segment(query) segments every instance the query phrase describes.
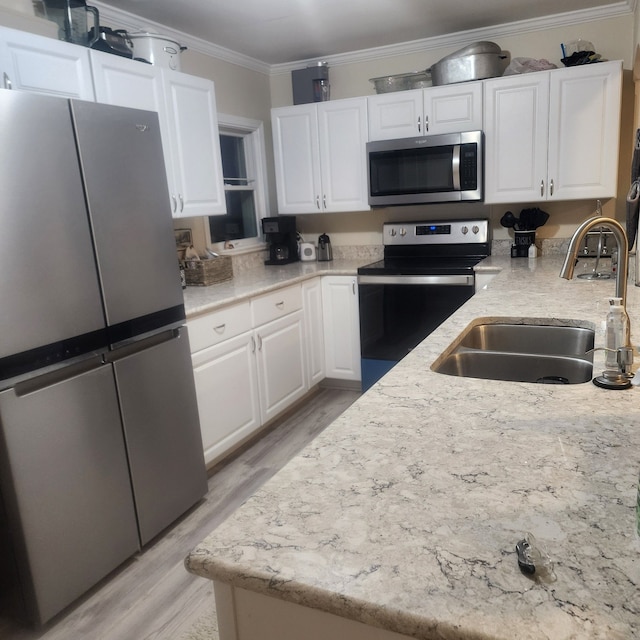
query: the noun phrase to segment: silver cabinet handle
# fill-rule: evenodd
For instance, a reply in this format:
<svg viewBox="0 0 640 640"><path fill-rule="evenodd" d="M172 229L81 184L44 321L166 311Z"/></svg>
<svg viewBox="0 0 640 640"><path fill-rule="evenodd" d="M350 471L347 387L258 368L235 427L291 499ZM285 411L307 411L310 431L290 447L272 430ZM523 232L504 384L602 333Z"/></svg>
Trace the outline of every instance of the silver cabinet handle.
<svg viewBox="0 0 640 640"><path fill-rule="evenodd" d="M280 301L280 302L275 303L275 306L279 308L279 309L283 309L284 307L284 301Z"/></svg>
<svg viewBox="0 0 640 640"><path fill-rule="evenodd" d="M544 180L541 180L540 189L540 195L543 196L544 194Z"/></svg>
<svg viewBox="0 0 640 640"><path fill-rule="evenodd" d="M352 291L353 295L356 295L356 282L354 281L352 281Z"/></svg>
<svg viewBox="0 0 640 640"><path fill-rule="evenodd" d="M326 210L327 205L326 202L326 194L324 194L323 197L323 206Z"/></svg>
<svg viewBox="0 0 640 640"><path fill-rule="evenodd" d="M254 336L251 336L251 345L252 345L251 349L252 353L255 353L256 349L256 342Z"/></svg>
<svg viewBox="0 0 640 640"><path fill-rule="evenodd" d="M262 339L259 333L257 337L258 339L258 350L262 350Z"/></svg>
<svg viewBox="0 0 640 640"><path fill-rule="evenodd" d="M550 182L550 196L553 196L554 190L554 183L553 178Z"/></svg>
<svg viewBox="0 0 640 640"><path fill-rule="evenodd" d="M429 130L429 120L428 116L425 115L425 132L426 134Z"/></svg>
<svg viewBox="0 0 640 640"><path fill-rule="evenodd" d="M175 195L172 195L171 197L172 201L172 205L173 205L172 209L174 213L177 211L177 201Z"/></svg>
<svg viewBox="0 0 640 640"><path fill-rule="evenodd" d="M320 210L320 200L319 195L316 195L316 205L318 210Z"/></svg>
<svg viewBox="0 0 640 640"><path fill-rule="evenodd" d="M183 212L184 208L184 201L182 195L183 194L179 194L180 210L180 212Z"/></svg>
<svg viewBox="0 0 640 640"><path fill-rule="evenodd" d="M3 75L3 80L4 88L7 89L12 89L12 83L10 78L6 72L4 72Z"/></svg>
<svg viewBox="0 0 640 640"><path fill-rule="evenodd" d="M417 124L418 128L418 133L421 133L421 116L418 116Z"/></svg>
<svg viewBox="0 0 640 640"><path fill-rule="evenodd" d="M226 327L226 324L224 323L214 327L214 331L220 334L224 332Z"/></svg>

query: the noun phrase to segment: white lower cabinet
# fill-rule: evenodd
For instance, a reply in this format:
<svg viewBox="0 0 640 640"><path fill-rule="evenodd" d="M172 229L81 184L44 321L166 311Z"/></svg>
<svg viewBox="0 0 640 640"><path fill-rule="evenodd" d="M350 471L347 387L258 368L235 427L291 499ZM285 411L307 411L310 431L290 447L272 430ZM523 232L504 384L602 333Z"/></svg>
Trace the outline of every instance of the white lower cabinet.
<svg viewBox="0 0 640 640"><path fill-rule="evenodd" d="M258 378L260 393L260 411L262 423L268 422L305 394L307 390L305 367L303 315L301 311L297 311L256 329Z"/></svg>
<svg viewBox="0 0 640 640"><path fill-rule="evenodd" d="M325 375L325 363L322 294L321 278L314 278L303 283L302 288L305 331L305 347L307 367L307 377L310 388L321 382Z"/></svg>
<svg viewBox="0 0 640 640"><path fill-rule="evenodd" d="M322 280L322 295L325 350L325 373L327 378L357 381L361 381L360 352L360 337L357 278L353 276L324 276Z"/></svg>
<svg viewBox="0 0 640 640"><path fill-rule="evenodd" d="M188 322L200 422L206 463L211 464L303 396L308 390L305 349L305 337L301 288L298 284L196 318Z"/></svg>
<svg viewBox="0 0 640 640"><path fill-rule="evenodd" d="M253 332L249 332L193 354L192 356L200 422L206 463L210 463L260 427L259 389L255 361L255 341Z"/></svg>

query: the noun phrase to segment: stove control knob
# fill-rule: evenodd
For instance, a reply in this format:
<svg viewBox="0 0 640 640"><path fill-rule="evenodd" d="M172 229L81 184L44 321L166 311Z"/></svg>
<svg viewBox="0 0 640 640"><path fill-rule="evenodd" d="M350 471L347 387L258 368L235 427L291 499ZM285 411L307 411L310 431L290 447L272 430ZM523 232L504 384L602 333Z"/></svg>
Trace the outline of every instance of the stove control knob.
<svg viewBox="0 0 640 640"><path fill-rule="evenodd" d="M390 235L393 237L395 237L397 232L395 228L391 228L390 231Z"/></svg>
<svg viewBox="0 0 640 640"><path fill-rule="evenodd" d="M407 231L406 230L405 228L401 228L400 230L400 234L402 237L406 236Z"/></svg>
<svg viewBox="0 0 640 640"><path fill-rule="evenodd" d="M467 234L469 230L467 226L465 225L466 226L462 226L461 229L462 234L465 235Z"/></svg>
<svg viewBox="0 0 640 640"><path fill-rule="evenodd" d="M477 235L479 232L479 227L476 225L475 224L472 228L472 230L473 234Z"/></svg>

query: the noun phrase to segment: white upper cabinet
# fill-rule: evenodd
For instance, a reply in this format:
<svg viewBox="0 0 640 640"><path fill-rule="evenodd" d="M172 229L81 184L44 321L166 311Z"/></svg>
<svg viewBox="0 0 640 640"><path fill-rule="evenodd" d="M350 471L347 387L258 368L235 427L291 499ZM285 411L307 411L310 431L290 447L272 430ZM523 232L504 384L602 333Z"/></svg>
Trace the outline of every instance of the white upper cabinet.
<svg viewBox="0 0 640 640"><path fill-rule="evenodd" d="M380 94L368 97L369 140L382 140L457 132L482 129L482 82L478 81L408 91Z"/></svg>
<svg viewBox="0 0 640 640"><path fill-rule="evenodd" d="M485 202L526 202L544 199L547 170L548 121L549 105L549 81L547 72L539 72L487 81L485 87Z"/></svg>
<svg viewBox="0 0 640 640"><path fill-rule="evenodd" d="M617 193L617 182L621 112L622 62L610 62L560 70L550 74L549 142L548 159L548 197L560 200L615 197Z"/></svg>
<svg viewBox="0 0 640 640"><path fill-rule="evenodd" d="M21 90L57 96L94 101L94 93L88 48L12 29L0 27L0 84L3 88Z"/></svg>
<svg viewBox="0 0 640 640"><path fill-rule="evenodd" d="M368 210L366 158L367 126L366 97L272 109L272 118L278 209L281 214L294 214Z"/></svg>
<svg viewBox="0 0 640 640"><path fill-rule="evenodd" d="M485 84L485 136L486 146L485 199L487 203L604 198L615 197L617 188L618 146L620 119L622 70L621 62L610 62L488 80Z"/></svg>
<svg viewBox="0 0 640 640"><path fill-rule="evenodd" d="M214 86L211 81L100 52L91 51L91 59L95 80L97 101L106 103L158 112L164 151L172 213L173 217L226 214Z"/></svg>
<svg viewBox="0 0 640 640"><path fill-rule="evenodd" d="M182 217L227 214L224 188L214 85L211 81L171 70L161 69L167 107L167 115L171 137L173 180L169 180L171 196L176 199L173 209L173 217Z"/></svg>

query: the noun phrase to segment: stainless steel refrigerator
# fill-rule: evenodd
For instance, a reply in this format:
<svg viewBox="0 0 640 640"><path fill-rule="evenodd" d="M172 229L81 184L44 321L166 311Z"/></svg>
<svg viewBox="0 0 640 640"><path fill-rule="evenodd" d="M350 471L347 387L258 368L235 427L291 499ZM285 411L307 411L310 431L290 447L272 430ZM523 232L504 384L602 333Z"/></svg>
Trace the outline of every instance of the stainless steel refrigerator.
<svg viewBox="0 0 640 640"><path fill-rule="evenodd" d="M3 595L14 594L31 622L42 625L140 549L206 494L207 484L188 341L158 121L155 113L0 89L0 557Z"/></svg>

